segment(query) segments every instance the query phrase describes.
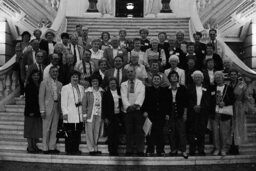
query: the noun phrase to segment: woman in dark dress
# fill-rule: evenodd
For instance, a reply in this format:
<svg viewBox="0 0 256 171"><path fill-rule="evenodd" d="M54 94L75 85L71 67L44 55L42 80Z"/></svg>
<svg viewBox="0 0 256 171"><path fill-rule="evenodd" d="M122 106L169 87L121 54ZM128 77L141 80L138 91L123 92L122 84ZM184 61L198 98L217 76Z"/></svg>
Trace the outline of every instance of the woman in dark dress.
<svg viewBox="0 0 256 171"><path fill-rule="evenodd" d="M27 150L28 153L37 153L41 151L37 146L36 144L37 144L39 138L42 138L42 121L40 113L38 98L40 81L41 81L40 74L38 70L33 70L30 75L28 79L28 83L25 88L25 95L26 93L25 100L25 109L24 116L25 114L24 127L24 138L27 138L28 145Z"/></svg>

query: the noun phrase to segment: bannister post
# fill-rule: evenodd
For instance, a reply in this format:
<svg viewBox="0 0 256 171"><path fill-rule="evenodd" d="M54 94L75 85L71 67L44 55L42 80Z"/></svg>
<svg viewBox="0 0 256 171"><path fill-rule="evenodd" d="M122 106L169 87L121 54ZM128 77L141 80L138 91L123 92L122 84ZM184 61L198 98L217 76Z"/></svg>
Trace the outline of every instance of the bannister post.
<svg viewBox="0 0 256 171"><path fill-rule="evenodd" d="M97 8L97 4L98 0L88 0L89 2L89 9L88 7L87 12L99 12Z"/></svg>
<svg viewBox="0 0 256 171"><path fill-rule="evenodd" d="M170 4L171 0L163 0L161 1L162 5L162 8L160 12L163 13L172 13L172 11L170 7Z"/></svg>

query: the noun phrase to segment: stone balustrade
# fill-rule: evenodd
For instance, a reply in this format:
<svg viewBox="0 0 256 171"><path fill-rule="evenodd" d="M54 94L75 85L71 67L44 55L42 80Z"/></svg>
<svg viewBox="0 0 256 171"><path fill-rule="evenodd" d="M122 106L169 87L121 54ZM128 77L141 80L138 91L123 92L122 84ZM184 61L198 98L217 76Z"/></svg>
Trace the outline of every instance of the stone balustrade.
<svg viewBox="0 0 256 171"><path fill-rule="evenodd" d="M17 72L12 69L14 64L3 70L0 70L0 101L9 95L13 92L18 88L19 88L19 84Z"/></svg>

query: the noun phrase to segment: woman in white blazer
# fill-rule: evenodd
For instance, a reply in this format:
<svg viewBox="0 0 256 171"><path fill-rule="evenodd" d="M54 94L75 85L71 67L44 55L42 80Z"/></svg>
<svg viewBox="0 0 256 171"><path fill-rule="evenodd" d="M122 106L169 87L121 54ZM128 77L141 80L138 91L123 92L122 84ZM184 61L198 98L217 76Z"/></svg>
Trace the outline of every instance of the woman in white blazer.
<svg viewBox="0 0 256 171"><path fill-rule="evenodd" d="M64 127L66 131L65 146L65 150L68 156L69 155L80 155L82 151L79 151L79 146L81 139L81 132L83 128L82 107L82 99L84 94L84 90L83 86L79 85L80 73L77 71L73 71L71 74L71 83L67 84L68 85L63 86L61 93L61 107L63 115L63 119Z"/></svg>

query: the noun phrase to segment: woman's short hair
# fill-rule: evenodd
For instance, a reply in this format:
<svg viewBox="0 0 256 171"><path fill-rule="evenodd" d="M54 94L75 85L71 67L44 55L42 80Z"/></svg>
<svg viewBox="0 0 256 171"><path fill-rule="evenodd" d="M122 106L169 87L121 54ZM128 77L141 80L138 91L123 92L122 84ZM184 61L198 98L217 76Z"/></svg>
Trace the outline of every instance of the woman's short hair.
<svg viewBox="0 0 256 171"><path fill-rule="evenodd" d="M193 72L191 76L194 80L195 75L196 76L200 76L203 80L204 78L204 76L202 72L198 70L197 70Z"/></svg>
<svg viewBox="0 0 256 171"><path fill-rule="evenodd" d="M168 74L168 80L170 80L171 76L172 75L176 75L179 80L179 76L178 72L177 72L173 70Z"/></svg>
<svg viewBox="0 0 256 171"><path fill-rule="evenodd" d="M94 39L91 43L92 45L97 42L100 43L101 43L100 39Z"/></svg>
<svg viewBox="0 0 256 171"><path fill-rule="evenodd" d="M61 34L61 39L67 38L68 40L70 38L68 33L65 33L65 32Z"/></svg>
<svg viewBox="0 0 256 171"><path fill-rule="evenodd" d="M177 61L179 64L180 60L179 62L179 57L176 55L171 55L169 58L169 63L172 61Z"/></svg>
<svg viewBox="0 0 256 171"><path fill-rule="evenodd" d="M159 43L159 39L157 38L151 38L150 43L151 44L155 43Z"/></svg>
<svg viewBox="0 0 256 171"><path fill-rule="evenodd" d="M110 77L108 81L108 85L111 81L115 81L118 86L118 80L114 77Z"/></svg>
<svg viewBox="0 0 256 171"><path fill-rule="evenodd" d="M110 39L110 33L106 31L105 31L101 33L101 39L103 39L103 35L106 34L108 35L108 39Z"/></svg>
<svg viewBox="0 0 256 171"><path fill-rule="evenodd" d="M216 71L214 74L214 78L218 76L221 76L223 79L225 77L224 73L221 71Z"/></svg>
<svg viewBox="0 0 256 171"><path fill-rule="evenodd" d="M97 79L99 83L100 86L102 82L102 78L101 75L95 73L91 76L90 80L92 84L92 82L93 80Z"/></svg>
<svg viewBox="0 0 256 171"><path fill-rule="evenodd" d="M142 28L144 29L140 29L139 32L141 34L143 32L147 34L148 36L149 32L148 29Z"/></svg>
<svg viewBox="0 0 256 171"><path fill-rule="evenodd" d="M70 73L70 79L71 81L71 77L75 75L77 75L80 81L81 72L80 74L80 72L76 70L72 70Z"/></svg>

